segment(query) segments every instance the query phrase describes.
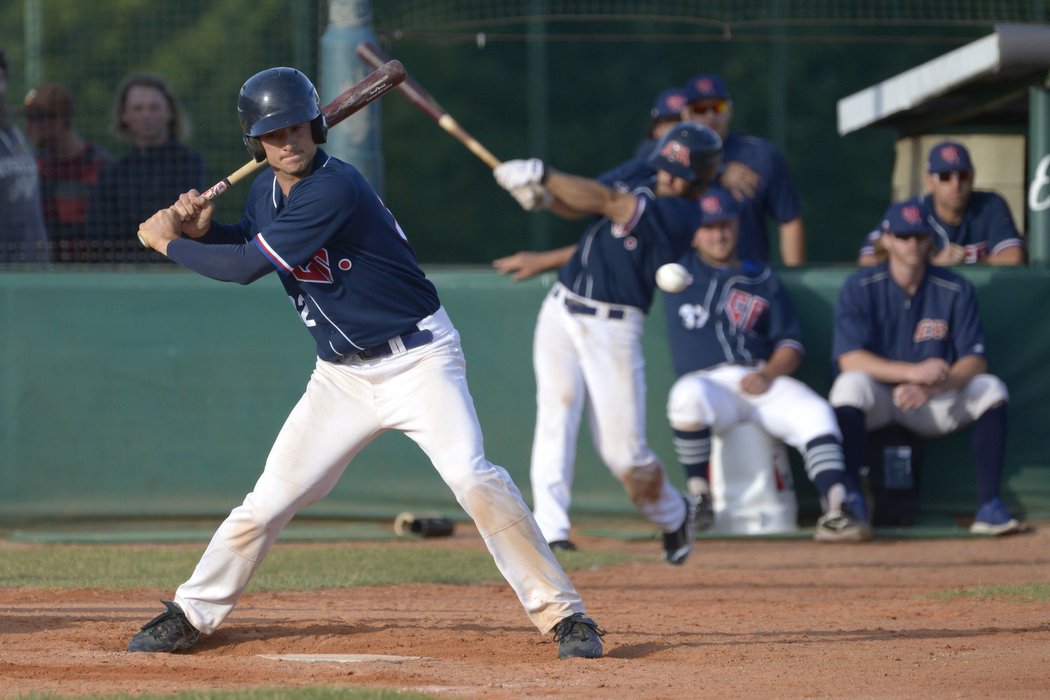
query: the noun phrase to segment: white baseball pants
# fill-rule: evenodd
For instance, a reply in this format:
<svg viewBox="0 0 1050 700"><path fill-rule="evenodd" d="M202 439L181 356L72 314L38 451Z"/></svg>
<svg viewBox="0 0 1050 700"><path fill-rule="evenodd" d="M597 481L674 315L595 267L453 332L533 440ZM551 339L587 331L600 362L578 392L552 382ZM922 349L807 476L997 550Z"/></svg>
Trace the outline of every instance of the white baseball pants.
<svg viewBox="0 0 1050 700"><path fill-rule="evenodd" d="M657 455L649 448L646 438L646 385L641 341L644 313L638 308L607 305L574 295L561 284L556 284L541 306L534 336L533 358L537 387L537 414L530 471L536 521L547 542L569 539L570 525L569 510L579 427L585 402L589 401L589 424L595 447L607 468L622 482L640 514L666 532L675 531L685 518L685 506L681 495L671 484ZM565 307L566 299L595 309L595 314L572 313ZM624 314L620 319L609 318L609 310Z"/></svg>
<svg viewBox="0 0 1050 700"><path fill-rule="evenodd" d="M670 390L667 411L670 425L677 430L698 430L709 427L714 434L723 434L738 423L755 422L768 433L804 454L806 445L815 438L829 434L841 439L841 433L833 411L828 402L802 382L790 376L777 377L762 395L744 394L739 385L743 377L757 369L740 365L723 365L715 368L688 373L679 378Z"/></svg>
<svg viewBox="0 0 1050 700"><path fill-rule="evenodd" d="M373 360L355 359L339 364L318 360L305 392L280 431L255 488L219 527L189 580L178 588L174 599L197 630L211 634L230 613L256 570L283 528L298 510L326 497L357 453L386 430L400 430L420 446L477 527L504 578L510 583L533 623L543 632L549 632L562 618L584 609L578 593L551 552L519 492L504 469L485 460L479 423L468 388L459 336L443 309L419 322L419 328L432 330L435 340L424 346Z"/></svg>
<svg viewBox="0 0 1050 700"><path fill-rule="evenodd" d="M849 406L862 410L866 416L866 428L871 431L896 423L924 437L936 437L946 435L970 424L995 405L1008 400L1007 387L998 377L988 374L979 374L960 390L951 391L932 398L923 406L913 411L903 411L894 404L892 396L893 386L878 382L866 373L853 371L840 374L833 383L829 396L831 404L836 407Z"/></svg>

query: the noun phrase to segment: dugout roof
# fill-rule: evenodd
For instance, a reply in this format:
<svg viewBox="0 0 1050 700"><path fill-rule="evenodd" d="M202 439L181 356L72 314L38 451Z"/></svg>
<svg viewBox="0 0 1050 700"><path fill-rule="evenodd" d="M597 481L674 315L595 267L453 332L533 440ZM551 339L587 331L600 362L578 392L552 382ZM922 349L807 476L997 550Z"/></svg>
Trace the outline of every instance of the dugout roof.
<svg viewBox="0 0 1050 700"><path fill-rule="evenodd" d="M871 126L893 126L903 136L911 136L952 127L1025 127L1028 122L1028 87L1047 86L1050 69L1050 24L997 24L994 33L839 100L837 105L839 134L843 135Z"/></svg>

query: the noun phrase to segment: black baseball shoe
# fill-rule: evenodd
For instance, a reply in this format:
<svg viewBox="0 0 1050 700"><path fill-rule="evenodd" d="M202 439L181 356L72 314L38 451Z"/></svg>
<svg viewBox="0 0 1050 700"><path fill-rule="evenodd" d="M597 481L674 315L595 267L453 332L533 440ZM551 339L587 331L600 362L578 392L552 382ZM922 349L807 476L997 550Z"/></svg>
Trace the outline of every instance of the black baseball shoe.
<svg viewBox="0 0 1050 700"><path fill-rule="evenodd" d="M190 648L198 641L200 633L188 620L182 610L175 602L161 601L166 606L166 611L156 617L143 626L139 632L132 637L127 647L128 652L175 652Z"/></svg>
<svg viewBox="0 0 1050 700"><path fill-rule="evenodd" d="M559 622L554 628L554 641L559 642L559 659L574 658L600 658L603 653L603 647L601 639L605 633L593 620L581 613L574 613Z"/></svg>
<svg viewBox="0 0 1050 700"><path fill-rule="evenodd" d="M685 517L679 528L672 532L663 534L664 559L671 564L679 565L685 562L693 548L695 540L695 531L696 503L690 494L683 493L682 496L685 503L686 511Z"/></svg>
<svg viewBox="0 0 1050 700"><path fill-rule="evenodd" d="M577 551L577 546L572 541L565 539L561 540L556 540L549 543L551 550L555 552L562 551Z"/></svg>

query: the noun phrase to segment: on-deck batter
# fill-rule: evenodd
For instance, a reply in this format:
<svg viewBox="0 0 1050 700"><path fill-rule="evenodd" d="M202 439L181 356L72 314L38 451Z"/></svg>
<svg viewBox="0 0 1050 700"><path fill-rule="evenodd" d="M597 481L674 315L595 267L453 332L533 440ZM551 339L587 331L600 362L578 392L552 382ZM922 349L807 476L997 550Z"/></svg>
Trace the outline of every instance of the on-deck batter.
<svg viewBox="0 0 1050 700"><path fill-rule="evenodd" d="M419 268L404 232L359 171L319 150L326 129L314 86L302 73L290 68L273 68L254 75L241 88L238 109L249 153L272 168L253 181L242 220L229 226L212 221L213 205L194 191L182 195L173 207L158 211L139 230L148 245L194 271L219 280L248 284L277 269L297 313L316 341L318 360L304 394L281 429L254 490L222 523L193 573L159 615L130 640L128 651L172 652L187 648L222 624L281 531L298 510L325 497L360 450L386 430L401 430L421 447L476 525L499 569L511 585L534 624L544 633L553 630L561 658L602 656L601 630L585 615L582 601L551 551L506 470L486 461L479 423L467 385L459 337L431 284Z"/></svg>

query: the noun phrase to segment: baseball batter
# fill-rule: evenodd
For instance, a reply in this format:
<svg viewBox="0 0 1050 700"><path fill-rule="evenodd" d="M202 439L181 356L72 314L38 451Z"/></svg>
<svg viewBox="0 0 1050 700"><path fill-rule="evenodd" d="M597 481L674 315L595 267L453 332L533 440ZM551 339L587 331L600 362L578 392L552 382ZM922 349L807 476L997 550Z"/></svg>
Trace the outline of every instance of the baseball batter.
<svg viewBox="0 0 1050 700"><path fill-rule="evenodd" d="M539 527L552 546L571 548L569 511L578 430L586 397L589 402L592 434L601 459L621 483L640 513L664 532L664 559L673 564L683 564L693 547L693 501L672 486L659 459L647 443L645 432L646 389L641 341L644 318L652 302L656 268L677 258L687 247L700 215L693 197L710 183L718 165L721 140L708 128L683 123L666 134L643 166L628 168L634 179L609 185L547 168L538 159L510 161L495 169L496 181L522 201L521 191L541 187L553 197L553 208L564 215L597 215L577 245L550 253L521 253L495 262L496 268L520 278L560 265L558 280L543 303L535 329L533 357L537 386L537 414L531 463L534 511Z"/></svg>
<svg viewBox="0 0 1050 700"><path fill-rule="evenodd" d="M254 75L241 87L238 110L249 152L271 168L253 181L242 220L229 226L212 221L212 204L193 190L143 223L140 232L148 245L188 268L214 279L248 284L276 269L300 318L316 342L318 359L306 390L280 432L254 489L220 526L191 577L179 587L164 611L130 640L128 651L169 652L186 649L222 624L281 531L298 510L325 497L360 450L386 430L401 430L421 447L474 522L496 562L535 625L544 633L554 631L561 658L602 656L601 630L585 614L581 599L550 550L507 471L486 461L479 423L465 379L465 366L458 333L441 305L435 289L418 266L403 230L359 172L316 147L325 140L325 125L314 86L301 72L290 68L273 68Z"/></svg>
<svg viewBox="0 0 1050 700"><path fill-rule="evenodd" d="M948 434L972 423L972 453L978 469L977 492L979 506L971 529L977 533L999 535L1017 531L1020 527L999 498L1004 464L1008 393L1003 381L987 372L985 340L973 287L967 280L949 270L929 264L932 231L917 199L890 206L882 221L880 245L887 251L888 261L850 276L841 290L835 309L833 357L840 371L829 394L842 430L847 468L855 477L865 459L867 433L895 422L926 438Z"/></svg>
<svg viewBox="0 0 1050 700"><path fill-rule="evenodd" d="M680 292L665 294L668 340L677 379L669 394L667 409L677 455L685 470L688 488L698 503L697 528L708 529L713 523L709 474L712 434L723 434L738 423L750 420L803 454L806 474L817 489L825 512L816 523L816 541L860 541L870 539L870 527L849 511L840 433L831 405L807 386L790 376L800 365L804 351L801 328L786 289L769 267L738 257L739 217L736 201L726 190L711 188L700 197L701 222L693 238L693 248L679 260L694 281Z"/></svg>

